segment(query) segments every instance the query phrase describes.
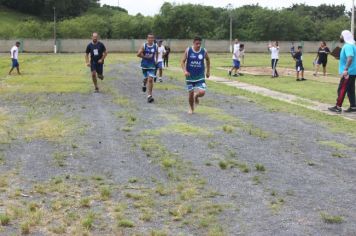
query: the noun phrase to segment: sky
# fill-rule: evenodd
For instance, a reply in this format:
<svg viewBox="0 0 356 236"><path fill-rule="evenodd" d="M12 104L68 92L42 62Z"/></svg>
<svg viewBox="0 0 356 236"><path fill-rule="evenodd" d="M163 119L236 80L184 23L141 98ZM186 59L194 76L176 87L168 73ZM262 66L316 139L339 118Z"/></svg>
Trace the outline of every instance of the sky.
<svg viewBox="0 0 356 236"><path fill-rule="evenodd" d="M338 5L339 4L344 4L347 9L351 9L352 0L337 0L339 1L331 0L285 0L281 1L265 0L256 1L248 0L188 0L178 0L174 1L170 0L100 0L101 4L105 4L109 5L118 6L118 3L122 7L128 10L129 14L134 15L140 13L144 15L148 15L152 16L158 13L162 4L165 2L177 3L178 4L188 3L208 5L218 7L224 7L231 3L235 7L239 7L245 5L258 3L260 6L277 9L276 8L288 7L296 3L304 3L308 5L316 6L322 4L335 4L336 1Z"/></svg>

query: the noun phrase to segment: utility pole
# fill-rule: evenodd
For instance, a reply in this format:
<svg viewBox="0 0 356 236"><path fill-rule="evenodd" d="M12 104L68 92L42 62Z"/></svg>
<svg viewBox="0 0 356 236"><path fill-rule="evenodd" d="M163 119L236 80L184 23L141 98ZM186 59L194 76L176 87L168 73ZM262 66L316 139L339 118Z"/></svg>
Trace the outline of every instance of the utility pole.
<svg viewBox="0 0 356 236"><path fill-rule="evenodd" d="M53 7L54 15L54 52L56 55L57 51L57 47L56 40L57 36L56 27L56 9L57 8Z"/></svg>
<svg viewBox="0 0 356 236"><path fill-rule="evenodd" d="M352 0L352 9L351 24L351 29L352 35L354 35L354 31L355 25L354 26L355 16L355 9L354 0Z"/></svg>
<svg viewBox="0 0 356 236"><path fill-rule="evenodd" d="M226 8L227 8L228 12L229 12L230 22L230 39L229 37L230 44L229 42L230 48L230 53L234 52L233 51L232 38L232 25L233 27L232 23L233 25L232 18L232 13L233 5L230 3L229 3Z"/></svg>

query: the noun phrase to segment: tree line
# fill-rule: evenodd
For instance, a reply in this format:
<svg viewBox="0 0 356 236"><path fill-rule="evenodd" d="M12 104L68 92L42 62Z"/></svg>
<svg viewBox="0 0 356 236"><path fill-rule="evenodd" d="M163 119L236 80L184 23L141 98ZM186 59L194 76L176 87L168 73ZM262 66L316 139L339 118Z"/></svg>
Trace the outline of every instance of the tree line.
<svg viewBox="0 0 356 236"><path fill-rule="evenodd" d="M95 31L99 32L103 38L116 39L146 38L147 33L152 32L163 38L187 39L198 35L204 38L215 39L229 39L230 17L233 23L233 37L246 41L277 40L302 40L306 41L325 40L337 40L342 30L350 27L350 13L344 5L330 5L310 6L303 4L295 4L289 8L275 9L264 8L258 5L248 5L233 9L212 7L195 4L178 4L164 3L156 16L129 15L127 11L119 7L101 6L97 0L14 0L10 1L0 0L1 5L29 14L35 15L38 17L26 19L15 27L10 27L6 30L0 31L0 38L53 38L53 22L49 21L53 15L53 6L55 6L60 20L57 24L58 38L88 38L90 32Z"/></svg>

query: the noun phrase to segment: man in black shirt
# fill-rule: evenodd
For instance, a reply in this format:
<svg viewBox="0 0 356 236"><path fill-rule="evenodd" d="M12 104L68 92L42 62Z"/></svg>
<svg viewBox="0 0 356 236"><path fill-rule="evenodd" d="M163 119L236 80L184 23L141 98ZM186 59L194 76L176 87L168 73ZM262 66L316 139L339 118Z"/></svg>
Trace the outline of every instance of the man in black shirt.
<svg viewBox="0 0 356 236"><path fill-rule="evenodd" d="M93 32L92 37L92 42L88 44L87 48L86 49L86 55L85 57L87 66L91 68L92 75L92 79L95 87L95 92L99 92L99 89L97 81L97 77L102 80L104 79L103 72L104 61L107 55L106 48L103 43L102 43L98 40L99 36L98 33ZM90 56L90 63L89 60L89 54Z"/></svg>
<svg viewBox="0 0 356 236"><path fill-rule="evenodd" d="M314 76L318 76L317 75L321 64L323 67L323 75L326 76L326 68L328 56L329 52L330 54L330 49L326 46L326 42L322 41L321 44L320 48L319 48L317 53L317 57L315 58L316 68L314 75Z"/></svg>
<svg viewBox="0 0 356 236"><path fill-rule="evenodd" d="M164 61L164 67L168 67L169 65L169 55L171 50L169 46L165 46L166 53L165 53L163 57Z"/></svg>

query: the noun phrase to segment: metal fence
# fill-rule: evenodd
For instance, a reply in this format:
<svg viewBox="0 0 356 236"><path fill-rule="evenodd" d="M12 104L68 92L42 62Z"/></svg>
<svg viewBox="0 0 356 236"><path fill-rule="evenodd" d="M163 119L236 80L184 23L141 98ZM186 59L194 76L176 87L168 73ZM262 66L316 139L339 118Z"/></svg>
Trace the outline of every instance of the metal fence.
<svg viewBox="0 0 356 236"><path fill-rule="evenodd" d="M8 52L17 40L21 42L21 52L42 53L50 53L54 51L54 40L23 39L13 40L0 40L0 52ZM144 43L144 39L127 39L115 40L101 40L106 46L108 51L111 52L132 53L137 51L140 46ZM87 45L90 41L90 39L86 40L80 39L58 39L56 42L57 52L62 53L84 53ZM203 40L203 45L209 52L224 53L229 52L230 48L229 40ZM184 40L168 39L163 43L170 47L173 52L183 52L186 48L192 44L192 40ZM267 46L269 42L261 42L240 42L245 44L246 52L258 53L267 51ZM294 42L295 46L302 45L304 52L316 52L321 42L299 41L301 42ZM291 42L282 41L284 42L279 42L281 52L290 52ZM328 47L332 50L339 44L335 42L327 42Z"/></svg>

